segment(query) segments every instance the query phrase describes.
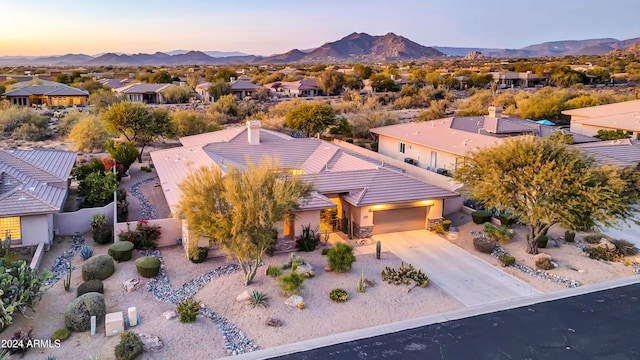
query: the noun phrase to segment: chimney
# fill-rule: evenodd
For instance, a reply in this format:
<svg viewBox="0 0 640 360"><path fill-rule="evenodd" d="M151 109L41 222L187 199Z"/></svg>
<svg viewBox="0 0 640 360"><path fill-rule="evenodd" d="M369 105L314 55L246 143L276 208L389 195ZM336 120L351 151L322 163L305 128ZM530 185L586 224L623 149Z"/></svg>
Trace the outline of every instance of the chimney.
<svg viewBox="0 0 640 360"><path fill-rule="evenodd" d="M490 106L488 109L489 113L489 117L500 118L501 118L501 116L503 108L498 106Z"/></svg>
<svg viewBox="0 0 640 360"><path fill-rule="evenodd" d="M248 140L249 145L259 145L260 143L260 134L261 122L258 120L248 120L246 123L247 128Z"/></svg>

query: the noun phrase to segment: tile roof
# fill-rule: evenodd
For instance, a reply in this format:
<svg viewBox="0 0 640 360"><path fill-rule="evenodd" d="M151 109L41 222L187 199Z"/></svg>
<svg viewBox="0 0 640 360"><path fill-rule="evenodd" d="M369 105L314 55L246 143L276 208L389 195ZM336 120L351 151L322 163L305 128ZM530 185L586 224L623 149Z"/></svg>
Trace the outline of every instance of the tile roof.
<svg viewBox="0 0 640 360"><path fill-rule="evenodd" d="M590 118L576 119L570 120L575 124L581 124L595 126L603 128L626 130L636 132L640 132L640 111L634 112L614 114Z"/></svg>
<svg viewBox="0 0 640 360"><path fill-rule="evenodd" d="M173 84L151 84L133 83L135 84L130 84L113 90L118 93L130 94L149 93L158 93L170 86Z"/></svg>
<svg viewBox="0 0 640 360"><path fill-rule="evenodd" d="M595 158L598 163L603 164L608 164L624 166L637 166L640 162L640 142L628 139L623 139L621 140L605 141L590 143L575 145L585 151L591 156Z"/></svg>
<svg viewBox="0 0 640 360"><path fill-rule="evenodd" d="M89 95L88 91L82 90L62 84L59 85L51 86L43 86L39 85L29 86L22 87L18 89L6 92L3 96L9 97L16 96L29 96L33 95L54 96L87 96Z"/></svg>
<svg viewBox="0 0 640 360"><path fill-rule="evenodd" d="M64 203L67 192L67 180L76 159L76 154L71 152L45 149L38 149L34 150L0 150L0 179L3 183L0 187L0 216L14 216L53 213L60 211Z"/></svg>
<svg viewBox="0 0 640 360"><path fill-rule="evenodd" d="M231 89L236 91L245 90L253 90L257 88L261 88L263 86L256 85L251 82L251 78L242 78L241 76L241 78L230 83L230 85Z"/></svg>

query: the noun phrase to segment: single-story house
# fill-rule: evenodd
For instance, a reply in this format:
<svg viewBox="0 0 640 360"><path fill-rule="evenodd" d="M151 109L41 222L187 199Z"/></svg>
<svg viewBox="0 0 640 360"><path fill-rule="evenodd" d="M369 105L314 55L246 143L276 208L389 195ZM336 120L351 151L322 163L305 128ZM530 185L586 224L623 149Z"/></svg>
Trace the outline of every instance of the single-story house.
<svg viewBox="0 0 640 360"><path fill-rule="evenodd" d="M114 92L126 95L127 100L135 102L143 102L149 104L162 104L166 102L162 92L170 87L176 86L172 84L150 84L134 83L119 88L113 89Z"/></svg>
<svg viewBox="0 0 640 360"><path fill-rule="evenodd" d="M549 77L545 75L537 75L529 71L525 72L492 72L493 81L498 84L498 88L525 88L548 85L547 84Z"/></svg>
<svg viewBox="0 0 640 360"><path fill-rule="evenodd" d="M405 173L397 168L326 141L313 138L295 138L276 132L261 128L259 121L248 121L245 127L232 127L224 130L180 138L182 147L153 151L151 157L158 173L159 181L170 209L175 210L180 200L180 184L191 171L203 166L214 166L226 172L229 166L245 167L248 161L258 163L266 156L277 159L282 169L301 176L314 185L314 192L310 200L301 204L301 208L286 221L277 226L279 237L293 238L300 234L301 226L308 225L331 231L342 231L356 237L368 237L372 234L429 228L443 218L444 199L457 198L459 194L424 182ZM336 215L328 222L326 214L331 212Z"/></svg>
<svg viewBox="0 0 640 360"><path fill-rule="evenodd" d="M292 82L277 82L269 83L264 85L270 92L273 96L282 97L313 97L322 95L322 92L319 88L315 79L305 79Z"/></svg>
<svg viewBox="0 0 640 360"><path fill-rule="evenodd" d="M640 139L640 100L632 100L623 102L596 106L563 111L562 114L571 116L571 120L570 131L576 133L588 136L593 136L597 134L598 130L619 130L628 133L632 139Z"/></svg>
<svg viewBox="0 0 640 360"><path fill-rule="evenodd" d="M559 130L558 128L502 115L502 108L491 106L487 116L462 117L451 117L423 122L404 123L371 129L370 131L378 136L378 153L433 171L443 174L452 173L471 151L500 144L504 138L525 135L531 135L547 137ZM594 142L599 140L578 134L572 134L576 143Z"/></svg>
<svg viewBox="0 0 640 360"><path fill-rule="evenodd" d="M66 200L68 192L68 179L76 159L76 153L65 151L45 149L36 149L32 150L0 150L0 239L4 240L6 234L10 234L13 245L31 246L42 243L50 244L54 238L53 214L60 212Z"/></svg>
<svg viewBox="0 0 640 360"><path fill-rule="evenodd" d="M240 100L244 99L251 96L256 89L261 88L261 86L252 83L252 78L244 75L235 80L232 80L229 84L231 88L232 93Z"/></svg>
<svg viewBox="0 0 640 360"><path fill-rule="evenodd" d="M68 86L64 84L48 81L38 80L38 84L20 86L14 90L8 91L2 96L12 104L22 106L43 106L47 107L60 106L83 106L87 105L89 95L88 91Z"/></svg>

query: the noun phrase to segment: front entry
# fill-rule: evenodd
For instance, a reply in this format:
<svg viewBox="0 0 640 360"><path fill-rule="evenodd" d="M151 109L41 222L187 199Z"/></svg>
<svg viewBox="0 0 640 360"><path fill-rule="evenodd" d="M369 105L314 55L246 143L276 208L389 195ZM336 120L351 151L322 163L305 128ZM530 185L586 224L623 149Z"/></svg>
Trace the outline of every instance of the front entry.
<svg viewBox="0 0 640 360"><path fill-rule="evenodd" d="M373 214L373 234L379 234L404 231L426 229L426 216L428 207L415 207L384 210L375 211Z"/></svg>

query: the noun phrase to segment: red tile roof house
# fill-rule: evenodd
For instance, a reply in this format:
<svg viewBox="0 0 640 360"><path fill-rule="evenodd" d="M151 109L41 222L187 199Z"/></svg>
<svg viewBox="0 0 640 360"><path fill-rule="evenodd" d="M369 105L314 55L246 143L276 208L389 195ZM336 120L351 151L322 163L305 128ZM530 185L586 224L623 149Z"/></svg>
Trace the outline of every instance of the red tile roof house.
<svg viewBox="0 0 640 360"><path fill-rule="evenodd" d="M500 144L503 138L524 135L549 136L556 131L562 131L555 127L539 124L521 119L503 116L501 107L489 107L489 116L463 117L452 117L429 121L399 124L371 129L370 131L379 137L378 153L415 165L425 169L442 173L453 173L457 167L469 153L479 149ZM598 141L598 139L573 133L575 143L584 143Z"/></svg>
<svg viewBox="0 0 640 360"><path fill-rule="evenodd" d="M248 121L245 127L228 128L224 130L181 138L182 147L168 149L151 152L151 156L159 177L159 181L169 206L173 211L179 203L181 193L179 185L191 171L203 166L214 166L226 171L231 166L245 167L248 161L258 163L267 156L278 160L282 169L301 175L303 179L314 184L315 191L309 201L305 202L289 221L279 224L277 228L280 237L294 238L300 234L301 226L310 225L312 229L321 225L321 210L336 209L341 230L356 237L369 237L373 234L429 228L432 223L442 220L444 199L459 198L459 194L424 182L404 173L397 168L328 142L313 138L293 138L283 134L261 128L259 121Z"/></svg>
<svg viewBox="0 0 640 360"><path fill-rule="evenodd" d="M8 230L14 245L30 246L42 243L51 244L54 236L54 214L59 213L62 209L68 195L68 180L71 170L75 163L76 154L72 152L46 149L34 150L0 150L0 237L3 241Z"/></svg>

